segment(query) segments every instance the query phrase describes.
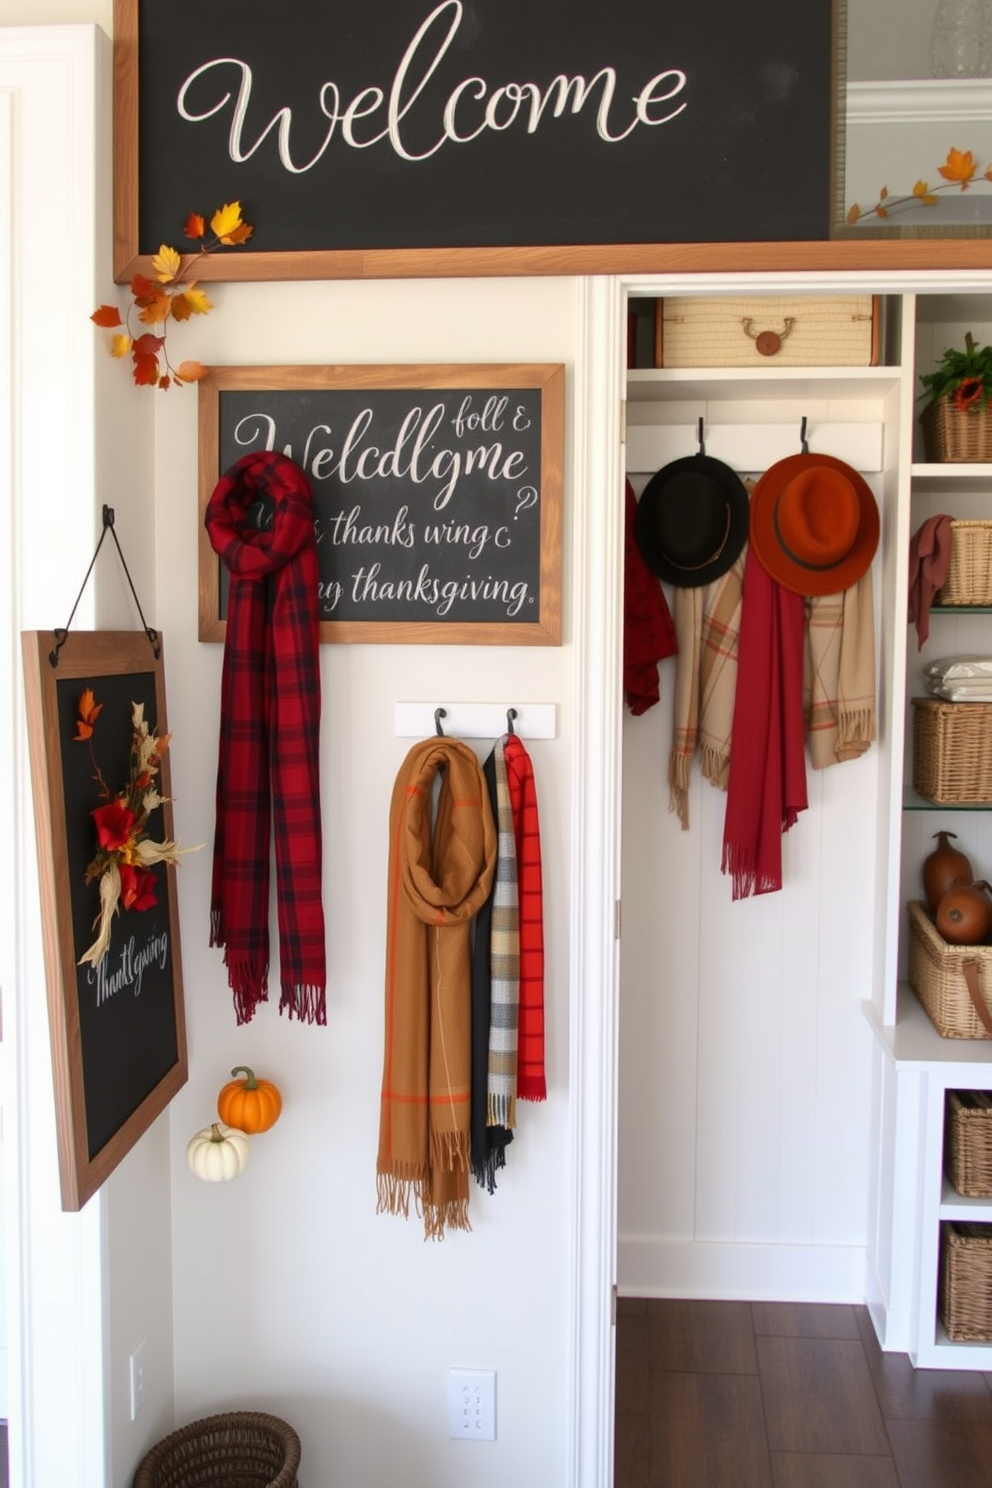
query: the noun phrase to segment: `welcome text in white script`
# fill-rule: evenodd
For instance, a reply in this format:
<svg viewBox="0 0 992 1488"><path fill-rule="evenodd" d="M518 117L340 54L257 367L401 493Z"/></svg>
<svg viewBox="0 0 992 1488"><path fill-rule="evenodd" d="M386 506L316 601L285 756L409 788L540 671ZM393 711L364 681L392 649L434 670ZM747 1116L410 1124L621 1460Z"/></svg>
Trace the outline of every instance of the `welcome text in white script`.
<svg viewBox="0 0 992 1488"><path fill-rule="evenodd" d="M466 76L451 89L432 128L433 142L416 151L409 141L408 115L424 130L422 96L456 37L463 15L462 0L442 0L421 24L404 53L387 88L368 85L347 102L334 81L324 81L318 95L319 113L328 121L322 142L308 159L295 161L292 146L293 109L288 105L279 108L252 140L245 137L253 84L252 67L237 57L219 57L203 62L184 79L177 94L177 113L187 122L198 123L221 113L233 102L228 139L229 158L239 164L251 158L271 133L277 134L279 162L288 173L301 174L310 170L322 159L339 127L342 143L354 149L366 149L385 141L400 159L413 162L430 158L447 144L467 145L487 132L501 133L522 121L528 135L535 135L547 118L560 119L567 113L579 115L592 98L598 138L611 145L621 142L640 126L655 127L674 121L688 105L677 101L687 86L687 74L674 66L652 75L634 95L619 98L617 69L605 64L591 76L558 74L543 87L534 81L507 81L494 88L483 76ZM224 87L224 71L233 68L240 79L236 96L229 87L219 95L210 88ZM421 104L419 116L412 113Z"/></svg>

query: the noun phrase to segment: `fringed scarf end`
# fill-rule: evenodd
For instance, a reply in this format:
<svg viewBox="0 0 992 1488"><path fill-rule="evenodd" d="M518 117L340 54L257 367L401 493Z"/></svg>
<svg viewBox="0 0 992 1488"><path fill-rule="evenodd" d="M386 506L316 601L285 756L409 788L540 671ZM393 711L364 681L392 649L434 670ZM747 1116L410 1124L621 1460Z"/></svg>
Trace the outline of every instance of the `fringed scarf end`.
<svg viewBox="0 0 992 1488"><path fill-rule="evenodd" d="M505 1127L512 1130L516 1125L516 1097L508 1094L495 1094L490 1091L487 1101L487 1127Z"/></svg>
<svg viewBox="0 0 992 1488"><path fill-rule="evenodd" d="M780 890L782 886L781 878L758 870L755 851L739 846L724 846L721 868L722 872L732 877L732 900L735 901Z"/></svg>
<svg viewBox="0 0 992 1488"><path fill-rule="evenodd" d="M388 1213L405 1218L409 1217L411 1195L418 1195L424 1179L422 1174L415 1173L407 1165L403 1165L403 1170L396 1172L391 1171L387 1172L380 1171L377 1175L377 1200L376 1213Z"/></svg>
<svg viewBox="0 0 992 1488"><path fill-rule="evenodd" d="M462 1198L439 1205L424 1202L423 1213L425 1231L424 1236L425 1240L443 1241L447 1230L454 1229L470 1232L472 1228L468 1217L468 1199Z"/></svg>
<svg viewBox="0 0 992 1488"><path fill-rule="evenodd" d="M468 1134L464 1132L446 1131L432 1131L430 1135L432 1169L439 1169L447 1172L466 1171L470 1167Z"/></svg>
<svg viewBox="0 0 992 1488"><path fill-rule="evenodd" d="M326 1025L326 1004L325 987L321 984L308 985L292 982L282 982L279 1009L280 1013L286 1012L291 1020L295 1017L302 1022L322 1026Z"/></svg>
<svg viewBox="0 0 992 1488"><path fill-rule="evenodd" d="M689 830L689 817L688 794L692 755L674 748L669 755L668 773L669 795L669 810L678 815L682 830Z"/></svg>
<svg viewBox="0 0 992 1488"><path fill-rule="evenodd" d="M718 788L725 791L728 787L729 775L729 754L715 745L704 742L700 744L699 749L701 772L704 778Z"/></svg>
<svg viewBox="0 0 992 1488"><path fill-rule="evenodd" d="M267 980L267 968L240 957L232 958L229 953L224 956L228 971L228 982L232 992L237 1022L239 1026L251 1021L259 1003L268 1001Z"/></svg>
<svg viewBox="0 0 992 1488"><path fill-rule="evenodd" d="M527 1075L520 1073L518 1077L517 1099L533 1102L545 1101L547 1097L546 1079L543 1073L539 1074Z"/></svg>
<svg viewBox="0 0 992 1488"><path fill-rule="evenodd" d="M503 1144L488 1152L482 1160L473 1159L472 1170L473 1175L478 1185L485 1188L491 1196L497 1189L496 1178L497 1171L506 1168L506 1149Z"/></svg>

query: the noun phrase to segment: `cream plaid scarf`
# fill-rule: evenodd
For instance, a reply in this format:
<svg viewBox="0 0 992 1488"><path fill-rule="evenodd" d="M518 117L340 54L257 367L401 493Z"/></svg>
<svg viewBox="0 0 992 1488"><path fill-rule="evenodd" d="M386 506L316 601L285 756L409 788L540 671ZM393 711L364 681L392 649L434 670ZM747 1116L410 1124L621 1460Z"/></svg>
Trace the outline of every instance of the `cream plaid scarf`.
<svg viewBox="0 0 992 1488"><path fill-rule="evenodd" d="M670 809L678 814L683 831L689 827L688 791L693 757L698 753L703 776L721 789L727 788L736 681L744 565L747 549L746 545L729 571L706 587L674 589L674 615L678 644L675 681L673 738L668 767Z"/></svg>
<svg viewBox="0 0 992 1488"><path fill-rule="evenodd" d="M804 706L810 758L813 767L819 769L861 756L876 738L875 649L872 575L870 568L855 585L838 594L808 598L804 677Z"/></svg>
<svg viewBox="0 0 992 1488"><path fill-rule="evenodd" d="M487 1125L513 1128L515 1124L519 1004L519 910L515 834L503 739L495 747L495 763L497 802L497 845L490 941L491 997L487 1091Z"/></svg>

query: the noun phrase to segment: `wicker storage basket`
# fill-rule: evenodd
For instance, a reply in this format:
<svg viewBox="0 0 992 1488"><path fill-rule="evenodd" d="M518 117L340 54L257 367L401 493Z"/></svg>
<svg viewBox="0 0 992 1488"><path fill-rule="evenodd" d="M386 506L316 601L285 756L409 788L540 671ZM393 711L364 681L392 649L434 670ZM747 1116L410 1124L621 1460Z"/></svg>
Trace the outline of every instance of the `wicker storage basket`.
<svg viewBox="0 0 992 1488"><path fill-rule="evenodd" d="M940 1317L951 1341L982 1342L992 1340L992 1226L966 1222L945 1222L942 1226L942 1253L940 1273L939 1302Z"/></svg>
<svg viewBox="0 0 992 1488"><path fill-rule="evenodd" d="M992 1198L992 1094L984 1091L951 1091L947 1092L945 1120L945 1170L956 1191L966 1197Z"/></svg>
<svg viewBox="0 0 992 1488"><path fill-rule="evenodd" d="M963 410L955 408L952 396L945 395L928 404L921 415L926 456L929 461L938 463L955 462L992 462L992 401L983 408L976 405Z"/></svg>
<svg viewBox="0 0 992 1488"><path fill-rule="evenodd" d="M266 1413L242 1411L216 1415L195 1421L173 1432L149 1450L134 1475L133 1488L219 1488L298 1488L297 1472L302 1452L298 1435L284 1420Z"/></svg>
<svg viewBox="0 0 992 1488"><path fill-rule="evenodd" d="M855 296L759 297L729 298L708 296L659 299L656 303L655 336L655 362L658 367L790 366L875 365L879 356L879 297Z"/></svg>
<svg viewBox="0 0 992 1488"><path fill-rule="evenodd" d="M992 605L992 520L952 520L950 558L946 580L935 596L936 605Z"/></svg>
<svg viewBox="0 0 992 1488"><path fill-rule="evenodd" d="M923 797L938 804L982 804L992 801L992 703L973 702L953 703L930 697L912 698L913 710L913 787Z"/></svg>
<svg viewBox="0 0 992 1488"><path fill-rule="evenodd" d="M971 978L976 996L982 999L992 1018L992 945L967 946L948 944L939 933L922 903L914 901L908 905L910 932L909 961L909 979L911 987L937 1031L944 1038L987 1039L992 1036L976 1011L968 983Z"/></svg>

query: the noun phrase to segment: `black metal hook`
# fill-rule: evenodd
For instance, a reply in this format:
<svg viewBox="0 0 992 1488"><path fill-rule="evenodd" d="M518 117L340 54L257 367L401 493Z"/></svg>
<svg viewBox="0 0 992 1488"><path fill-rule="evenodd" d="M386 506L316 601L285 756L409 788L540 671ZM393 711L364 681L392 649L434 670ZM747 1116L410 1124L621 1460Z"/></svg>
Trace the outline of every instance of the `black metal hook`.
<svg viewBox="0 0 992 1488"><path fill-rule="evenodd" d="M108 531L112 537L144 630L157 661L161 654L158 633L147 624L114 527L115 515L113 508L104 504L102 510L102 532L66 626L53 631L56 643L48 658L53 669L59 665L59 653L66 642L75 613Z"/></svg>
<svg viewBox="0 0 992 1488"><path fill-rule="evenodd" d="M803 416L801 420L800 438L801 446L801 451L804 455L809 453L809 446L807 436L807 417Z"/></svg>
<svg viewBox="0 0 992 1488"><path fill-rule="evenodd" d="M517 710L511 706L507 711L507 731L509 735L514 735L514 730L513 721L518 715Z"/></svg>
<svg viewBox="0 0 992 1488"><path fill-rule="evenodd" d="M697 429L698 453L701 456L705 456L704 429L704 420L701 415L698 419Z"/></svg>
<svg viewBox="0 0 992 1488"><path fill-rule="evenodd" d="M437 707L434 712L434 718L437 737L444 737L444 732L441 723L441 719L447 716L446 711L443 707Z"/></svg>

